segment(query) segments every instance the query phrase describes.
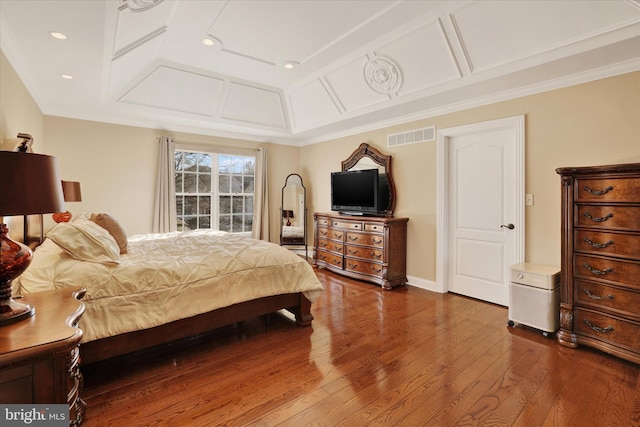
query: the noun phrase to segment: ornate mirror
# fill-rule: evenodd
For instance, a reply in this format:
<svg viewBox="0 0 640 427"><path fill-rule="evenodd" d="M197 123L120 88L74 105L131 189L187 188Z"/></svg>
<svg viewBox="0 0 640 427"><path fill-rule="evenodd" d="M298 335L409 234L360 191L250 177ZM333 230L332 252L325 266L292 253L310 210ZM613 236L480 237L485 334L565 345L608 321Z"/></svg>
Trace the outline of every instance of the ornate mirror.
<svg viewBox="0 0 640 427"><path fill-rule="evenodd" d="M280 245L285 246L304 246L305 250L305 257L308 257L306 222L307 213L306 200L306 189L303 184L301 176L297 174L289 174L285 180L285 184L282 188L282 193L280 213L281 224Z"/></svg>
<svg viewBox="0 0 640 427"><path fill-rule="evenodd" d="M392 157L389 155L385 155L373 147L366 143L362 143L351 155L348 159L342 161L342 171L369 169L378 169L380 178L380 182L385 182L388 187L389 200L387 205L383 212L387 217L392 217L395 207L395 186L392 176L391 161Z"/></svg>

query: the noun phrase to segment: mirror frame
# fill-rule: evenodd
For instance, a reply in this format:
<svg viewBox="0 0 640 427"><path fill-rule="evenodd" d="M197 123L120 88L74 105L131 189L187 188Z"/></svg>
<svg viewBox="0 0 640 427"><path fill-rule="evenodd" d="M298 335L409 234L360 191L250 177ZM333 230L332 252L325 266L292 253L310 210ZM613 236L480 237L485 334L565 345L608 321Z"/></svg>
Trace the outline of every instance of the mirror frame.
<svg viewBox="0 0 640 427"><path fill-rule="evenodd" d="M304 185L302 177L296 173L291 173L286 177L284 185L281 191L281 202L279 219L280 221L280 246L304 246L305 250L305 259L308 259L308 250L307 219L307 211L306 188ZM284 232L284 227L282 217L284 207L285 191L288 185L294 185L288 183L291 177L296 177L299 181L299 185L303 191L304 206L303 208L304 212L298 215L302 215L303 231L302 241L295 239L288 239L283 236ZM298 182L296 182L294 186L298 186Z"/></svg>
<svg viewBox="0 0 640 427"><path fill-rule="evenodd" d="M371 159L376 164L384 168L389 188L389 199L388 208L382 212L388 217L392 217L395 210L396 194L395 186L392 175L392 169L391 165L392 156L383 154L380 151L366 143L361 143L360 145L346 160L342 161L342 171L347 171L354 167L361 159L366 157Z"/></svg>

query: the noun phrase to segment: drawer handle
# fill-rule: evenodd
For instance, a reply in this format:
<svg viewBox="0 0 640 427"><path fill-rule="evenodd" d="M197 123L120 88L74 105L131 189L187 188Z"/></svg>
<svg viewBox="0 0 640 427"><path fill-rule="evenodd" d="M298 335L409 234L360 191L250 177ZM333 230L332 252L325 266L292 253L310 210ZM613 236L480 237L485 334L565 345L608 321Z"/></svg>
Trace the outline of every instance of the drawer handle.
<svg viewBox="0 0 640 427"><path fill-rule="evenodd" d="M378 254L378 253L373 252L371 253L371 257L372 259L376 259L378 260L382 258L382 254Z"/></svg>
<svg viewBox="0 0 640 427"><path fill-rule="evenodd" d="M374 244L378 245L382 243L383 241L383 239L377 240L374 238L373 241Z"/></svg>
<svg viewBox="0 0 640 427"><path fill-rule="evenodd" d="M601 297L597 295L593 294L587 289L585 289L584 292L589 298L596 300L601 300L610 299L610 300L614 299L614 295L610 294L604 297Z"/></svg>
<svg viewBox="0 0 640 427"><path fill-rule="evenodd" d="M349 251L348 251L350 255L357 255L359 251L357 250L349 249Z"/></svg>
<svg viewBox="0 0 640 427"><path fill-rule="evenodd" d="M604 270L599 270L592 267L586 263L582 265L584 266L583 267L590 271L592 273L598 275L604 275L608 273L613 272L613 269L609 267Z"/></svg>
<svg viewBox="0 0 640 427"><path fill-rule="evenodd" d="M599 249L605 248L613 244L614 243L613 240L610 240L604 243L598 243L594 242L588 238L585 237L583 240L585 242L596 248L601 248Z"/></svg>
<svg viewBox="0 0 640 427"><path fill-rule="evenodd" d="M356 269L358 266L358 264L348 262L347 265L348 263L349 268L354 269Z"/></svg>
<svg viewBox="0 0 640 427"><path fill-rule="evenodd" d="M340 233L338 233L334 232L334 237L337 238L342 238L342 234Z"/></svg>
<svg viewBox="0 0 640 427"><path fill-rule="evenodd" d="M584 190L594 195L602 195L606 194L612 190L615 188L612 186L610 186L603 190L594 190L587 186L586 187L585 185Z"/></svg>
<svg viewBox="0 0 640 427"><path fill-rule="evenodd" d="M320 246L326 248L328 246L327 242L323 242L325 241L321 242L320 241Z"/></svg>
<svg viewBox="0 0 640 427"><path fill-rule="evenodd" d="M606 216L602 217L595 217L590 214L591 213L585 212L584 215L587 218L593 220L591 221L599 222L603 222L613 217L614 216L612 213L608 213Z"/></svg>
<svg viewBox="0 0 640 427"><path fill-rule="evenodd" d="M372 272L376 274L380 274L382 272L382 268L380 268L376 269L376 268L372 266L371 268Z"/></svg>
<svg viewBox="0 0 640 427"><path fill-rule="evenodd" d="M324 236L327 236L328 234L328 232L324 230L320 230L320 234Z"/></svg>
<svg viewBox="0 0 640 427"><path fill-rule="evenodd" d="M589 320L585 319L584 318L584 323L588 326L593 330L600 333L608 333L614 331L614 329L612 326L608 326L604 328L602 328L592 324Z"/></svg>

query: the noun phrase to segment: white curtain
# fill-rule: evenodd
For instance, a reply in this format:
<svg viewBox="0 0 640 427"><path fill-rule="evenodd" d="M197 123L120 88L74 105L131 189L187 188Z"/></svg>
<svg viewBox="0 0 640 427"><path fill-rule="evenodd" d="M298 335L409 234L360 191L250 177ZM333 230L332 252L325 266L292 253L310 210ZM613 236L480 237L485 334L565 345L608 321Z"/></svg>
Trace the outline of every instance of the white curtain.
<svg viewBox="0 0 640 427"><path fill-rule="evenodd" d="M252 235L253 238L268 241L270 237L269 228L269 214L268 193L267 152L266 148L259 148L256 157L255 185L254 196L254 205Z"/></svg>
<svg viewBox="0 0 640 427"><path fill-rule="evenodd" d="M175 147L173 138L164 136L159 138L160 142L160 150L158 163L156 189L156 193L154 213L152 227L153 233L160 233L173 231L177 230L176 212L174 167Z"/></svg>

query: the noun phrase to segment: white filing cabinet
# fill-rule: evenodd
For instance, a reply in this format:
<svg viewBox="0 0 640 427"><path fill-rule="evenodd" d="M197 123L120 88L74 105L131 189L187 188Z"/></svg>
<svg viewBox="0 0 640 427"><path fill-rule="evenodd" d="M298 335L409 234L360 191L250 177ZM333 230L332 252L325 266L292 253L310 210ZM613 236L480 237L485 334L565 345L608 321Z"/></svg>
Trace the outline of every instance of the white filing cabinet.
<svg viewBox="0 0 640 427"><path fill-rule="evenodd" d="M541 330L545 337L559 329L559 311L560 303L559 298L560 268L551 266L527 263L512 265L511 272L509 306L509 326L514 326L516 323L526 325Z"/></svg>

